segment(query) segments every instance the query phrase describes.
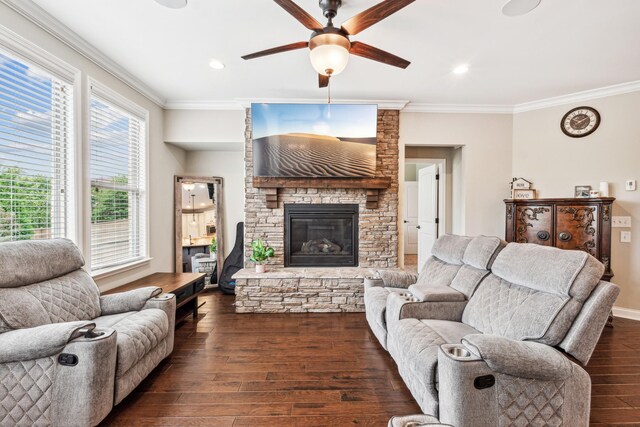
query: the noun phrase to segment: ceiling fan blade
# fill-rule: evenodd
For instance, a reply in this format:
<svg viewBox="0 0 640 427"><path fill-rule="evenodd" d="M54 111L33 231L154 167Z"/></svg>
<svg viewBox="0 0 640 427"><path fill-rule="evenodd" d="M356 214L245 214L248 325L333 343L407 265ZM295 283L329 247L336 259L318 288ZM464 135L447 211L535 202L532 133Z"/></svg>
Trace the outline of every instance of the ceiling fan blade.
<svg viewBox="0 0 640 427"><path fill-rule="evenodd" d="M318 74L319 80L319 88L324 88L328 86L329 84L329 77L321 74Z"/></svg>
<svg viewBox="0 0 640 427"><path fill-rule="evenodd" d="M386 0L352 17L342 24L342 29L350 35L354 35L375 24L381 21L387 17L407 6L416 0Z"/></svg>
<svg viewBox="0 0 640 427"><path fill-rule="evenodd" d="M404 69L410 65L410 62L404 59L392 54L361 42L352 42L351 44L350 53L362 57Z"/></svg>
<svg viewBox="0 0 640 427"><path fill-rule="evenodd" d="M308 47L308 42L298 42L290 44L281 46L265 50L253 53L248 55L242 56L242 59L247 60L269 55L300 49Z"/></svg>
<svg viewBox="0 0 640 427"><path fill-rule="evenodd" d="M311 30L319 30L323 28L322 24L314 18L307 12L291 0L273 0L307 28Z"/></svg>

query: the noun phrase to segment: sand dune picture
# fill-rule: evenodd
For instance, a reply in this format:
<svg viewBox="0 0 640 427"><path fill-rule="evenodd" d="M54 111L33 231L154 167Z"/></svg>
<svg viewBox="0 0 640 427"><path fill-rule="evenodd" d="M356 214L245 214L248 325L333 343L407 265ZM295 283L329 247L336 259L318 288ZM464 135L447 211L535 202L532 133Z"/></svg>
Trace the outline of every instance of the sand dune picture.
<svg viewBox="0 0 640 427"><path fill-rule="evenodd" d="M254 162L254 175L259 176L300 177L365 177L375 175L376 157L375 137L368 143L345 141L335 137L307 134L289 134L266 137L255 140L253 144Z"/></svg>
<svg viewBox="0 0 640 427"><path fill-rule="evenodd" d="M280 104L253 104L252 109L254 138L253 143L254 176L277 177L371 177L375 175L376 165L376 138L377 110L375 106L345 105L302 105ZM344 132L345 137L336 132Z"/></svg>

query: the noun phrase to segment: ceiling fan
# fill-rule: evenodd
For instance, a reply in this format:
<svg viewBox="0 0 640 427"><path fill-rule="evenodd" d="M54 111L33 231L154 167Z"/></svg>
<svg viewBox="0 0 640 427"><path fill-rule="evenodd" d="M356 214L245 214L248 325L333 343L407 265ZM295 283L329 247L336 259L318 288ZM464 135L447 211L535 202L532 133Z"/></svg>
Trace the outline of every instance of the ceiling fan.
<svg viewBox="0 0 640 427"><path fill-rule="evenodd" d="M333 24L333 20L342 4L342 0L319 0L319 5L328 21L325 27L299 6L291 0L273 0L307 28L313 31L310 40L293 43L242 56L246 60L309 47L311 63L319 75L319 84L320 88L328 86L330 77L338 74L343 71L347 64L350 54L359 56L405 69L410 65L409 61L374 47L358 41L351 42L349 37L357 34L414 2L416 0L386 0L356 15L344 22L340 28L336 28Z"/></svg>

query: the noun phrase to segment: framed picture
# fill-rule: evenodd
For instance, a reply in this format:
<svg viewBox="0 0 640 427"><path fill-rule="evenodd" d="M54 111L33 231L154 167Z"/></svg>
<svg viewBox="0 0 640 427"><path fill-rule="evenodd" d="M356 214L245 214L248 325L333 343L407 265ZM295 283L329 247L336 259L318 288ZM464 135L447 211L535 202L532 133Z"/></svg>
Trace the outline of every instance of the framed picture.
<svg viewBox="0 0 640 427"><path fill-rule="evenodd" d="M513 191L512 198L515 199L522 200L526 200L535 199L536 197L536 191L533 189L514 189Z"/></svg>
<svg viewBox="0 0 640 427"><path fill-rule="evenodd" d="M583 186L575 186L575 198L589 198L590 196L591 186L585 185L581 185Z"/></svg>
<svg viewBox="0 0 640 427"><path fill-rule="evenodd" d="M513 178L512 185L512 189L516 190L525 189L531 189L532 183L529 181L523 178Z"/></svg>

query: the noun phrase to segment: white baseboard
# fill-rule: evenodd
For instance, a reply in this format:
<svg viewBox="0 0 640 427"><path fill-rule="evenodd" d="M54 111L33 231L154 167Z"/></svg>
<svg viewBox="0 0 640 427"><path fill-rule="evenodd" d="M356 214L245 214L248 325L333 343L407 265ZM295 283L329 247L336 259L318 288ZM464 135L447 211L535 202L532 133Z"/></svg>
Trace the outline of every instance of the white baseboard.
<svg viewBox="0 0 640 427"><path fill-rule="evenodd" d="M640 320L640 310L620 307L615 307L614 305L613 309L613 313L615 317L619 317L634 320Z"/></svg>

